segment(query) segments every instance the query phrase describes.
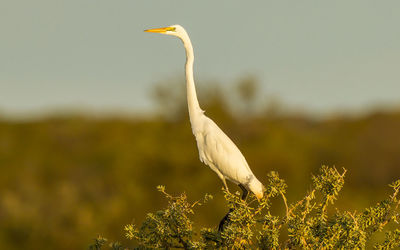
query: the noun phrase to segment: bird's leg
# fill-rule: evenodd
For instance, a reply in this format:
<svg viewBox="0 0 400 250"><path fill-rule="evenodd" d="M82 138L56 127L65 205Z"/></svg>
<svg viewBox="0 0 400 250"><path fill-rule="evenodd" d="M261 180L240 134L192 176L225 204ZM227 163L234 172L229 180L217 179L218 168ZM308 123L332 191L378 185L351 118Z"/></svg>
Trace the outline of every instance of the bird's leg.
<svg viewBox="0 0 400 250"><path fill-rule="evenodd" d="M225 178L221 178L222 180L226 191L229 193L229 191Z"/></svg>
<svg viewBox="0 0 400 250"><path fill-rule="evenodd" d="M232 211L233 213L233 211L232 207L229 211L223 218L220 222L218 227L218 231L221 232L223 231L225 226L230 222L229 216ZM243 191L241 199L245 201L248 195L248 190L241 184L238 185L242 190ZM226 184L224 178L223 180L226 186Z"/></svg>
<svg viewBox="0 0 400 250"><path fill-rule="evenodd" d="M224 185L225 190L228 192L229 192L229 190L224 176L217 170L214 172L216 172L219 178L220 178Z"/></svg>
<svg viewBox="0 0 400 250"><path fill-rule="evenodd" d="M223 231L226 224L230 222L229 216L230 214L233 210L234 209L230 208L228 213L224 216L220 222L218 227L218 231L221 232ZM224 185L226 192L228 192L229 194L229 190L225 179L222 175L220 177Z"/></svg>
<svg viewBox="0 0 400 250"><path fill-rule="evenodd" d="M248 190L241 184L238 185L242 190L243 191L241 199L243 200L247 200L246 199L248 196Z"/></svg>
<svg viewBox="0 0 400 250"><path fill-rule="evenodd" d="M230 214L233 210L232 208L230 209L229 210L229 211L222 219L219 224L218 228L218 232L222 232L223 231L225 226L230 222L229 216Z"/></svg>

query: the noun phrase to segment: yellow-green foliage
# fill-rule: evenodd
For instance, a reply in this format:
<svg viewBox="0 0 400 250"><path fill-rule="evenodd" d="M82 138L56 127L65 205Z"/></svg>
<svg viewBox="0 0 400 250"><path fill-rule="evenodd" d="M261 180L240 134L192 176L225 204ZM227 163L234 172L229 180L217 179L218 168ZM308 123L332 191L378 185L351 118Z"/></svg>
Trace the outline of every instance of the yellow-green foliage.
<svg viewBox="0 0 400 250"><path fill-rule="evenodd" d="M232 249L258 248L263 249L364 249L374 233L385 230L386 236L385 240L374 245L375 249L390 249L400 247L400 230L398 225L400 201L398 195L400 188L400 180L392 183L393 193L385 200L360 212L341 211L333 207L334 203L343 187L346 170L341 173L336 169L323 166L320 170L319 175L312 177L313 183L310 191L301 200L288 205L285 195L287 186L275 171L268 174L268 183L264 198L259 203L252 194L247 201L241 200L239 193L232 194L225 191L225 197L228 207L233 210L229 217L230 221L223 231L219 232L214 228L196 228L191 218L195 216L194 208L203 204L210 199L210 195L205 195L204 199L193 203L189 202L185 193L175 197L166 192L163 186L158 187L168 201L168 207L155 213L149 213L140 227L130 224L125 226L126 238L136 240L136 248L142 249L157 248L209 249L213 248ZM279 215L272 215L270 208L274 205L272 201L275 196L281 196L285 208ZM98 249L107 242L100 236L90 248ZM385 228L389 223L395 225L396 229L390 230ZM123 246L114 244L109 245L113 248Z"/></svg>
<svg viewBox="0 0 400 250"><path fill-rule="evenodd" d="M197 149L188 118L184 83L171 82L164 83L156 94L160 109L158 115L137 116L133 115L93 117L89 115L60 115L34 120L20 121L3 119L0 113L0 249L80 249L88 245L94 235L106 235L111 239L117 239L121 234L121 225L131 223L139 225L145 219L147 211L154 211L166 205L167 201L154 190L155 185L163 184L174 194L184 192L193 200L198 200L206 193L212 194L215 198L205 206L198 207L194 221L198 227L212 227L226 214L228 207L225 203L221 189L222 184L217 175L199 161ZM386 191L386 184L400 178L400 110L377 112L355 117L337 116L324 119L315 119L307 114L280 112L288 108L261 96L255 97L263 91L252 90L256 85L251 78L242 80L237 89L230 84L223 90L218 83L212 83L211 92L201 88L206 83L199 83L199 101L206 112L240 148L255 175L267 186L273 187L266 178L268 171L275 170L290 187L285 194L288 203L301 199L309 186L310 174L316 173L322 164L348 167L347 182L335 204L338 209L353 211L368 207L383 199ZM274 206L270 207L271 221L282 217L281 211L286 211L283 198L277 190L277 197L272 199ZM373 240L384 241L385 233L372 235ZM240 188L228 183L230 189L233 193ZM129 244L129 239L121 239L121 245ZM223 95L238 97L227 100Z"/></svg>

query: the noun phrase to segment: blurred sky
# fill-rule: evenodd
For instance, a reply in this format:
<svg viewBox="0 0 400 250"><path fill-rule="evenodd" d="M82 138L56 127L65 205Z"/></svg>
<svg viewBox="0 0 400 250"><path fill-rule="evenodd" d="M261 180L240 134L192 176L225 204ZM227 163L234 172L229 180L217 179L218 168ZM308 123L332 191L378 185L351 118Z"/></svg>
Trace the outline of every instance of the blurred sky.
<svg viewBox="0 0 400 250"><path fill-rule="evenodd" d="M0 0L0 114L10 116L35 115L62 110L83 110L91 112L146 112L154 109L151 89L163 79L183 79L184 49L176 38L144 33L144 29L179 23L187 29L195 48L195 71L197 78L204 81L213 80L221 82L228 88L239 78L247 74L255 75L260 80L265 97L278 97L286 106L306 109L315 115L341 111L359 112L378 105L389 107L400 107L400 1L256 1L212 0L192 1L72 0L64 1L50 0L22 1Z"/></svg>

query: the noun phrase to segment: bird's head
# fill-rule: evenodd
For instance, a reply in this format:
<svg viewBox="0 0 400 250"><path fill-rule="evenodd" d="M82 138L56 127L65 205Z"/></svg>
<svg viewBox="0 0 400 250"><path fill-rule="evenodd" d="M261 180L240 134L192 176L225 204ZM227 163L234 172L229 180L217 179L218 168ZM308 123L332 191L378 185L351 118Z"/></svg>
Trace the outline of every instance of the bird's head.
<svg viewBox="0 0 400 250"><path fill-rule="evenodd" d="M182 26L178 25L171 25L171 26L159 28L144 30L146 32L158 33L162 34L171 35L178 37L182 39L183 37L187 36L187 34L185 30Z"/></svg>

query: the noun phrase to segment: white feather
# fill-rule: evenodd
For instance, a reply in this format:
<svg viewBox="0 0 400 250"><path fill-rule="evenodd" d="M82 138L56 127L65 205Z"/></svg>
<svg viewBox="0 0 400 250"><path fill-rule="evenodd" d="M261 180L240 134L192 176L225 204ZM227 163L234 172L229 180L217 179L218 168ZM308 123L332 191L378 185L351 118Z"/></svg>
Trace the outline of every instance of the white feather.
<svg viewBox="0 0 400 250"><path fill-rule="evenodd" d="M175 36L181 39L186 51L186 64L185 68L186 74L187 96L189 115L193 133L196 139L199 152L199 156L201 161L215 171L228 190L225 179L229 180L236 184L240 184L255 194L260 199L263 195L264 187L259 180L255 177L242 154L235 144L231 140L211 119L204 115L204 111L200 107L198 102L194 83L193 72L194 55L192 45L189 37L184 28L179 25L174 25L169 27L150 30L146 31L161 33Z"/></svg>

